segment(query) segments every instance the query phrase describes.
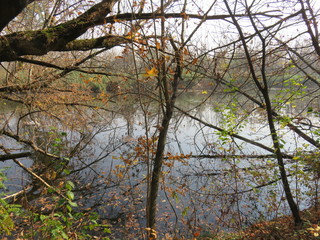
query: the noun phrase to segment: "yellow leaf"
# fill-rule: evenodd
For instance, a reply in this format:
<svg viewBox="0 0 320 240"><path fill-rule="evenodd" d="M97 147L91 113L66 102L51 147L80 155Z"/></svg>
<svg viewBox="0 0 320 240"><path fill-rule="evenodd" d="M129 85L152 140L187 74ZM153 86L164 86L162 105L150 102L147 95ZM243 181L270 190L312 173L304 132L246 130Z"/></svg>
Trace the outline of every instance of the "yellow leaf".
<svg viewBox="0 0 320 240"><path fill-rule="evenodd" d="M320 236L319 235L319 233L315 232L313 235L316 237Z"/></svg>
<svg viewBox="0 0 320 240"><path fill-rule="evenodd" d="M51 175L49 179L50 179L54 180L57 176L57 173L54 171L52 171Z"/></svg>
<svg viewBox="0 0 320 240"><path fill-rule="evenodd" d="M129 35L124 38L128 39L134 39L135 35L133 34L131 35Z"/></svg>
<svg viewBox="0 0 320 240"><path fill-rule="evenodd" d="M208 92L204 90L204 92L203 90L201 94L208 94Z"/></svg>
<svg viewBox="0 0 320 240"><path fill-rule="evenodd" d="M143 74L143 76L148 77L157 76L158 72L158 71L154 66L153 68L149 70L147 69L146 68L146 72L147 73Z"/></svg>

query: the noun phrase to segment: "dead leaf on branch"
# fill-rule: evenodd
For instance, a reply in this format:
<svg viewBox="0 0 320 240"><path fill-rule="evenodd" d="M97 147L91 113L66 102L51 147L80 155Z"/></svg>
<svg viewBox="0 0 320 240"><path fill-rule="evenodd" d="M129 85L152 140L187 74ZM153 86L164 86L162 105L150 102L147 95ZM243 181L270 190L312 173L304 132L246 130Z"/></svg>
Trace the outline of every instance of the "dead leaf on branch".
<svg viewBox="0 0 320 240"><path fill-rule="evenodd" d="M143 75L143 76L148 77L153 77L158 75L158 70L154 67L150 69L151 70L146 69L146 73L144 74Z"/></svg>

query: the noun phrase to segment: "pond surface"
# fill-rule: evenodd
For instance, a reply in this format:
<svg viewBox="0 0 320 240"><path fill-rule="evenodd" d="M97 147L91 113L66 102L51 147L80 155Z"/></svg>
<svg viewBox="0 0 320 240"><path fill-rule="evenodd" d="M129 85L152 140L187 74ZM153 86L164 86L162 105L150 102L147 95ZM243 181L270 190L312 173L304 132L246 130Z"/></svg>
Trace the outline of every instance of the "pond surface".
<svg viewBox="0 0 320 240"><path fill-rule="evenodd" d="M27 111L18 105L1 102L1 125L27 139L32 139L39 146L49 152L60 155L62 159L68 159L69 178L75 183L77 200L81 209L92 208L113 224L113 237L133 239L145 234L145 212L148 180L152 163L158 131L160 109L156 104L144 102L140 103L136 100L114 107L112 111L83 108L71 108L59 117L36 113L26 115ZM172 121L166 147L165 163L158 201L159 205L157 219L158 227L162 234L179 232L183 235L190 236L199 231L204 234L213 234L222 230L231 231L263 219L271 219L289 212L279 177L276 161L273 157L252 157L272 154L256 146L226 136L177 111ZM215 95L202 104L204 96L191 93L180 97L176 105L192 115L210 124L229 129L235 129L239 135L254 140L272 148L266 117L260 111L250 112L255 106L245 103L242 109L235 111L231 107L217 112L217 102L229 106L230 100ZM303 170L304 166L297 162L290 160L287 165L293 192L300 208L307 208L312 202L309 195L319 183L310 180ZM8 178L6 193L15 192L36 181L10 160L0 163L0 169L4 169ZM19 159L27 168L47 170L41 174L50 176L63 163L34 152L30 158ZM299 149L312 150L306 143L287 129L278 126L284 145L283 151L289 154ZM31 151L25 146L17 143L12 139L1 135L0 144L10 149L12 153ZM286 114L293 115L302 109L288 105L282 109ZM318 121L316 116L308 116L313 121ZM54 179L47 178L54 185ZM292 174L298 170L301 174ZM244 156L239 158L234 155Z"/></svg>

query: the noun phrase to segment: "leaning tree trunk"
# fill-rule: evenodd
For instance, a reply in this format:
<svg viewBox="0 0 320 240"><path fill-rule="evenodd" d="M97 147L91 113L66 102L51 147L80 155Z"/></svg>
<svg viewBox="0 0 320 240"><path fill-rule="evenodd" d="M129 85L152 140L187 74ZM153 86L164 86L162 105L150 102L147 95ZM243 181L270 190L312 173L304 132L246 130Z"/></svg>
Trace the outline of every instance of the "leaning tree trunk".
<svg viewBox="0 0 320 240"><path fill-rule="evenodd" d="M252 78L255 84L263 96L265 103L266 107L266 111L268 122L269 128L272 138L274 150L276 154L279 170L287 201L293 216L296 225L300 224L302 220L300 216L298 207L294 200L287 177L283 159L282 153L280 148L279 139L274 123L273 111L271 102L268 90L268 80L266 74L266 61L267 57L266 50L266 40L261 33L257 27L255 22L250 12L250 7L246 4L247 13L250 19L252 26L254 29L261 42L261 65L260 74L262 78L262 83L258 78L253 62L252 57L250 54L244 34L240 25L238 21L235 17L231 9L227 0L224 0L225 5L239 34L249 67Z"/></svg>
<svg viewBox="0 0 320 240"><path fill-rule="evenodd" d="M266 108L269 127L272 138L273 144L275 151L281 178L287 201L293 216L296 225L302 224L302 220L300 216L298 207L294 200L290 187L287 176L284 163L278 136L274 123L270 99L267 91L266 89L263 93L266 104Z"/></svg>
<svg viewBox="0 0 320 240"><path fill-rule="evenodd" d="M171 118L172 118L172 108L171 106L167 106L165 114L163 117L163 122L162 120L161 128L157 145L157 149L156 154L154 161L152 174L152 178L150 188L149 204L148 215L148 227L152 229L155 229L156 215L157 197L159 188L159 184L161 176L163 160L163 155L165 147L168 130Z"/></svg>
<svg viewBox="0 0 320 240"><path fill-rule="evenodd" d="M155 230L156 218L157 197L159 189L159 185L162 173L163 157L169 127L175 105L176 98L178 86L178 82L181 77L182 69L181 63L182 61L181 54L183 47L178 48L172 39L169 40L175 52L175 56L174 61L176 65L175 71L174 75L172 79L168 80L166 76L166 71L165 58L163 55L160 64L161 74L159 80L159 85L162 90L163 96L164 94L165 104L162 122L160 128L160 132L158 141L157 146L156 153L153 165L152 177L151 181L149 198L147 201L147 224L150 229ZM161 44L164 49L165 44L164 39L164 18L162 18L161 26L162 30L162 35ZM161 1L162 7L162 15L163 13L163 0ZM169 85L168 81L172 82Z"/></svg>

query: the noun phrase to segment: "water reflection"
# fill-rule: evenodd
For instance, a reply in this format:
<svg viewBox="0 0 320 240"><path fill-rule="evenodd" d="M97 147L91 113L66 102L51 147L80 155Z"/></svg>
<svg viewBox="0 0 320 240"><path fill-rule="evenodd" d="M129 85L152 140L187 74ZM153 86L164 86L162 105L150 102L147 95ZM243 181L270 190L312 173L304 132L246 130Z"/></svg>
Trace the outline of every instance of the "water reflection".
<svg viewBox="0 0 320 240"><path fill-rule="evenodd" d="M31 157L19 160L54 186L69 177L76 185L76 199L81 209L94 209L113 224L114 234L118 237L125 236L129 238L139 236L145 224L145 214L148 167L153 156L159 122L158 106L150 104L142 111L138 102L130 101L115 111L109 112L96 109L77 108L69 109L58 117L36 112L31 113L17 105L8 105L2 108L1 127L16 132L35 143L47 152L60 157L56 159L34 152ZM216 232L222 229L227 230L250 224L262 218L270 219L289 211L281 199L285 196L278 178L277 165L273 157L255 158L226 157L229 155L266 155L267 151L234 138L223 137L220 133L176 111L172 122L166 148L167 152L159 200L158 222L161 229L169 232L184 231L190 234L197 230ZM217 112L214 98L194 109L204 98L187 96L178 102L178 106L189 111L193 115L219 127L228 127L229 122L224 120L231 110ZM243 118L242 127L237 129L240 135L257 141L271 147L271 141L263 112L244 110L239 111L238 120ZM9 179L7 191L16 192L28 185L33 186L28 201L38 198L44 190L43 186L15 165L13 161L0 162L0 168L5 168ZM292 185L301 207L308 207L307 196L302 192L312 188L314 184L306 181L303 173L291 177ZM299 139L293 134L284 129L281 133L285 142L284 151L289 152L305 146L305 142ZM1 135L0 144L12 152L33 151L24 145L18 144L10 138ZM304 168L291 161L287 166L293 171L297 168ZM205 158L198 155L216 155L216 158ZM71 172L67 177L63 172L66 168ZM300 110L289 108L292 114ZM249 110L255 107L248 104ZM145 135L147 128L149 140ZM150 151L147 156L146 145Z"/></svg>

